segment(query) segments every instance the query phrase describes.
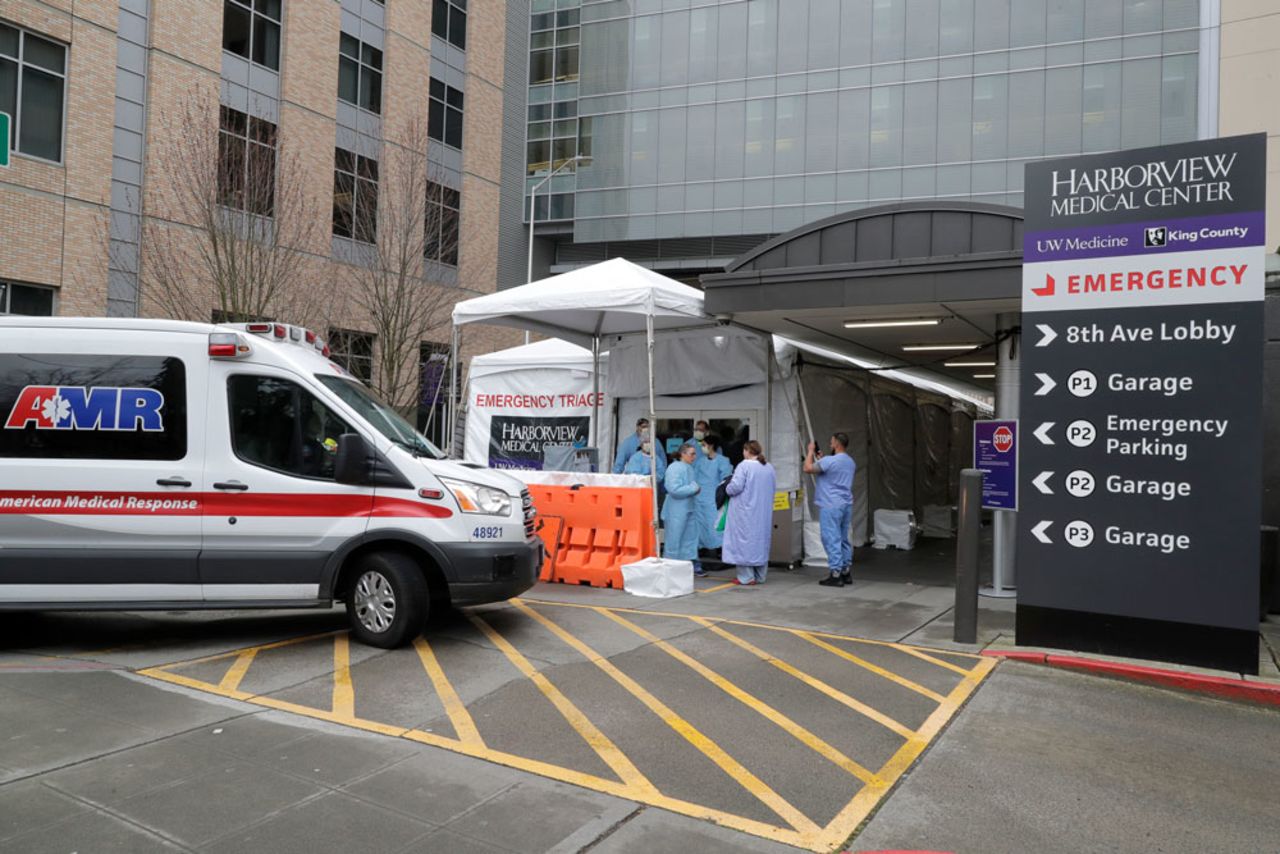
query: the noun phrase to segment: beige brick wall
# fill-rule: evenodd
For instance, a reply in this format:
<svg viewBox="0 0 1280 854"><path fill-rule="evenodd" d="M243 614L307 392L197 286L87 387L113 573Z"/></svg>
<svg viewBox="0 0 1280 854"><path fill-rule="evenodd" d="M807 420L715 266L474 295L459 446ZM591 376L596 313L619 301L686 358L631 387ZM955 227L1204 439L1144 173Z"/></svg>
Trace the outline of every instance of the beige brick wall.
<svg viewBox="0 0 1280 854"><path fill-rule="evenodd" d="M0 18L70 45L64 166L18 157L0 180L0 277L60 287L59 314L104 315L106 308L107 235L114 119L117 0L7 0L0 4ZM287 178L305 189L309 224L298 260L301 286L290 319L325 331L331 326L366 330L372 325L344 287L351 269L331 258L331 222L340 6L331 0L286 1L281 59L280 162L293 173ZM182 171L173 165L215 152L221 62L221 3L216 0L152 0L144 174L145 236L170 243L190 260L189 289L212 303L210 282L197 261L197 235L173 185ZM452 300L495 289L505 10L503 4L474 3L469 11L460 287L446 289ZM430 63L430 2L388 3L384 77L383 133L390 144L400 144L405 126L416 118L425 124ZM465 357L521 343L521 332L474 326L463 335ZM139 312L150 317L164 313L156 294L147 291L145 269ZM450 337L447 323L431 335L444 344Z"/></svg>
<svg viewBox="0 0 1280 854"><path fill-rule="evenodd" d="M1220 42L1219 134L1226 136L1265 131L1268 136L1267 215L1267 247L1270 252L1280 251L1280 102L1276 99L1280 88L1280 7L1275 0L1222 0Z"/></svg>

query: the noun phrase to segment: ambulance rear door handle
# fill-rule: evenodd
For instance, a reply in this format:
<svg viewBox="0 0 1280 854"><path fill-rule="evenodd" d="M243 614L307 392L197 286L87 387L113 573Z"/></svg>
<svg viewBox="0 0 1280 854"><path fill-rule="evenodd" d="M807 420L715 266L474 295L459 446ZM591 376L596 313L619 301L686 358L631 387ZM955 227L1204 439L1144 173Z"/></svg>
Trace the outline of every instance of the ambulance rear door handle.
<svg viewBox="0 0 1280 854"><path fill-rule="evenodd" d="M213 485L214 489L225 490L244 491L249 489L248 485L237 481L228 481L226 482L215 482Z"/></svg>
<svg viewBox="0 0 1280 854"><path fill-rule="evenodd" d="M169 477L156 480L157 485L168 487L182 487L189 488L193 484L188 480L181 477Z"/></svg>

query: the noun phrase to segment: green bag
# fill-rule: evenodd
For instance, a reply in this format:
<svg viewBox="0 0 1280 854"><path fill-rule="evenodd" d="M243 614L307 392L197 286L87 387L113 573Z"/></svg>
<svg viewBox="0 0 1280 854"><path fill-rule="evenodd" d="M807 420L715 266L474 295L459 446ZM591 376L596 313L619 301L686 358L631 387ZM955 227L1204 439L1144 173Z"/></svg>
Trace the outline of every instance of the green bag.
<svg viewBox="0 0 1280 854"><path fill-rule="evenodd" d="M716 531L723 533L725 529L729 504L727 500L722 510L716 526Z"/></svg>

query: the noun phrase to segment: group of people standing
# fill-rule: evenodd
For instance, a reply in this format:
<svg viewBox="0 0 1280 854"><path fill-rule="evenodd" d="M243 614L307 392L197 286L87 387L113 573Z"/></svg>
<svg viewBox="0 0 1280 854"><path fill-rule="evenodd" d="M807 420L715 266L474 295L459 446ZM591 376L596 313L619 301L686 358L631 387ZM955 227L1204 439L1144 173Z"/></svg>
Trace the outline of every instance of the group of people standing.
<svg viewBox="0 0 1280 854"><path fill-rule="evenodd" d="M720 549L723 562L737 567L735 583L746 587L764 583L767 577L777 476L759 441L749 440L742 445L742 460L735 468L724 454L721 439L712 433L706 420L696 422L692 439L681 443L669 465L663 453L653 451L649 420L641 417L634 432L621 442L613 466L614 473L650 475L655 465L666 495L660 511L666 534L663 550L665 558L692 561L696 576L706 575L699 552ZM840 588L851 583L852 548L849 538L852 510L852 484L856 464L847 453L848 437L842 433L832 435L829 457L817 453L816 443L810 443L803 471L815 475L823 545L827 552L830 575L819 583Z"/></svg>

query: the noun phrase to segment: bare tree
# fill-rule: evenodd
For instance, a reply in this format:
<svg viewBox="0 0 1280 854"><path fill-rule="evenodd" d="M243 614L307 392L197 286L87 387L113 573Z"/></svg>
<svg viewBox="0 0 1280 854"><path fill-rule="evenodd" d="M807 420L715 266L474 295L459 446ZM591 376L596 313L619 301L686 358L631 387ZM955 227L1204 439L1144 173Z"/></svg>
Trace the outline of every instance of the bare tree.
<svg viewBox="0 0 1280 854"><path fill-rule="evenodd" d="M141 250L143 297L169 317L207 321L213 315L225 319L293 318L304 294L302 250L314 240L318 223L316 206L305 186L299 152L282 145L275 125L218 104L215 91L197 91L161 119L167 143L157 151L162 182L148 200Z"/></svg>
<svg viewBox="0 0 1280 854"><path fill-rule="evenodd" d="M459 289L442 282L446 268L458 264L458 191L446 187L438 170L427 162L428 126L420 114L408 118L396 140L385 144L375 212L355 207L352 233L369 235L373 241L348 269L349 296L358 314L365 316L376 339L372 386L393 406L407 415L417 407L422 385L421 347L448 324ZM376 227L366 218L376 217Z"/></svg>

